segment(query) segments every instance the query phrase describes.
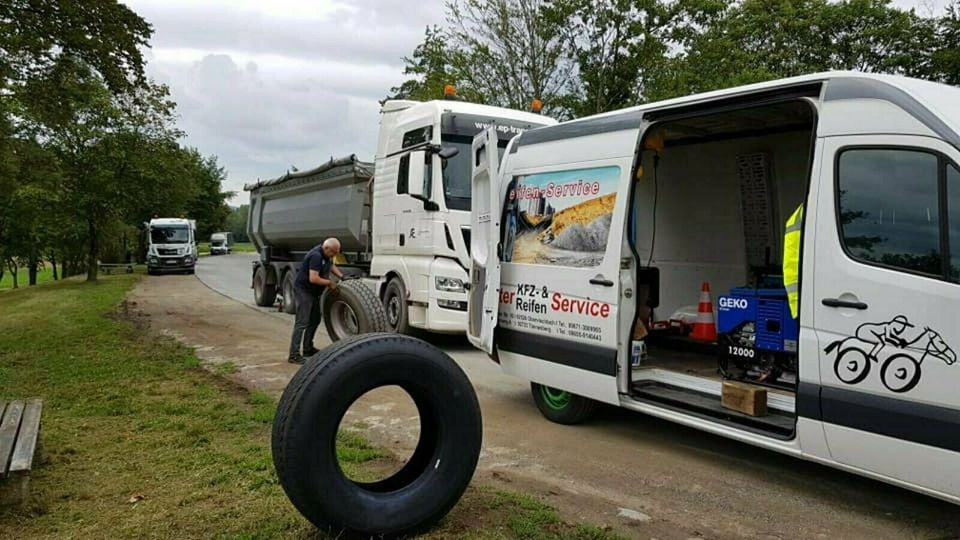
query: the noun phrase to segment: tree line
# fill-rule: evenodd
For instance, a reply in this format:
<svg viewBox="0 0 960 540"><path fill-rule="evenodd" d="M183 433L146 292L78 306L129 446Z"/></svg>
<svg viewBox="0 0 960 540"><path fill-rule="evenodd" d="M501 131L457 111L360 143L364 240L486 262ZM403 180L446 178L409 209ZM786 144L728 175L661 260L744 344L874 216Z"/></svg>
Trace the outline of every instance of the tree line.
<svg viewBox="0 0 960 540"><path fill-rule="evenodd" d="M175 104L170 98L168 88L149 79L144 72L143 47L147 46L154 30L143 18L115 0L9 0L0 3L0 276L27 270L29 284L35 284L38 267L52 264L55 278L85 273L88 280L97 280L99 262L123 262L137 256L143 237L141 225L155 215L196 218L199 232L206 235L222 227L231 211L224 202L233 194L221 191L225 173L216 158L179 144L183 134L176 127Z"/></svg>
<svg viewBox="0 0 960 540"><path fill-rule="evenodd" d="M547 113L560 118L578 117L699 92L827 70L850 70L899 74L960 86L960 0L953 0L940 15L895 7L890 0L447 0L445 26L427 27L424 39L405 60L406 82L391 90L391 97L427 100L442 96L444 84L455 84L461 97L475 102L526 110L533 98L543 99Z"/></svg>

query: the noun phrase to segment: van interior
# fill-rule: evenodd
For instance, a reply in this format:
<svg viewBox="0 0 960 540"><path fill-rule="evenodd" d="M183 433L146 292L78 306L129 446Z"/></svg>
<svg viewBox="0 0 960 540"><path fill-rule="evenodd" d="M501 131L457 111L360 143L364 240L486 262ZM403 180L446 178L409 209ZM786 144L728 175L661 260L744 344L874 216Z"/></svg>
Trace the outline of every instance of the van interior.
<svg viewBox="0 0 960 540"><path fill-rule="evenodd" d="M632 358L630 388L632 397L775 437L792 438L795 426L795 399L798 377L798 323L790 314L782 277L782 258L785 223L806 197L811 172L816 120L815 106L805 98L792 99L740 108L716 109L686 116L666 117L646 129L640 144L628 231L635 258L637 298L634 338L642 337L645 350ZM766 415L747 414L721 406L724 380L766 389ZM708 326L695 327L704 286L709 286L712 313L717 333L712 336Z"/></svg>

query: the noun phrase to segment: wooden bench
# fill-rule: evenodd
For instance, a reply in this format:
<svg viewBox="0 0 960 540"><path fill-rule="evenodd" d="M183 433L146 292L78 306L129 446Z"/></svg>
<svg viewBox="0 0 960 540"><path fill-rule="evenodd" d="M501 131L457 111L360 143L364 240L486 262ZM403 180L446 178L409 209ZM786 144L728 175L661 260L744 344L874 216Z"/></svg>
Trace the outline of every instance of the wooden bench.
<svg viewBox="0 0 960 540"><path fill-rule="evenodd" d="M41 400L19 401L0 401L0 505L20 504L26 500L30 473L39 439L42 404Z"/></svg>
<svg viewBox="0 0 960 540"><path fill-rule="evenodd" d="M126 273L134 273L134 268L133 264L118 264L100 263L99 266L100 271L106 274L111 274L115 271L123 271Z"/></svg>

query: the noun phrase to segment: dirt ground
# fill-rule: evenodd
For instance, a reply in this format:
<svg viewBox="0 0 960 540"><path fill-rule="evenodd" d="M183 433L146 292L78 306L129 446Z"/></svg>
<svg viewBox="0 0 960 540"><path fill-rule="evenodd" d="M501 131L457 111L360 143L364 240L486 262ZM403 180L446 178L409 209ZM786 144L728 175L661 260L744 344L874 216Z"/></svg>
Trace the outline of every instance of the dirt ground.
<svg viewBox="0 0 960 540"><path fill-rule="evenodd" d="M632 538L903 538L960 538L958 507L890 486L625 411L608 408L586 425L573 427L550 424L535 409L525 383L502 375L484 356L461 346L446 347L475 383L484 419L484 447L475 481L534 494L559 509L566 520L585 520ZM246 386L278 396L298 367L285 362L291 324L288 319L268 314L212 291L193 276L145 277L130 296L130 307L148 320L151 328L193 347L204 361ZM384 389L363 398L350 411L344 423L401 456L411 453L419 426L411 401L398 390ZM320 348L328 343L321 327L316 344Z"/></svg>

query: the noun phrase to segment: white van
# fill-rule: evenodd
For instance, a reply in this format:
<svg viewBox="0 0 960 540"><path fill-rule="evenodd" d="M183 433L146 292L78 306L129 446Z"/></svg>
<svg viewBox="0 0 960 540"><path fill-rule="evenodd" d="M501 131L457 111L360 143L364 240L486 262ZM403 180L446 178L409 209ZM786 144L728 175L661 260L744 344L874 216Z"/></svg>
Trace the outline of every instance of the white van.
<svg viewBox="0 0 960 540"><path fill-rule="evenodd" d="M783 453L815 461L960 503L960 370L953 347L960 345L960 89L906 78L850 73L826 73L770 82L656 103L525 132L512 140L502 162L497 159L495 134L480 134L474 140L472 268L468 336L508 373L530 380L536 404L548 419L571 424L585 419L598 402L612 404ZM790 315L781 270L785 222L803 204L798 320ZM721 394L731 379L766 392L766 414L746 414L723 406ZM703 284L709 285L713 301L700 303ZM688 332L694 321L705 323L699 336ZM630 354L641 337L646 356Z"/></svg>

